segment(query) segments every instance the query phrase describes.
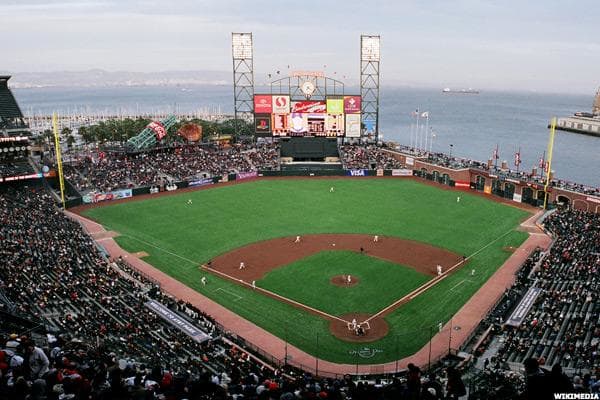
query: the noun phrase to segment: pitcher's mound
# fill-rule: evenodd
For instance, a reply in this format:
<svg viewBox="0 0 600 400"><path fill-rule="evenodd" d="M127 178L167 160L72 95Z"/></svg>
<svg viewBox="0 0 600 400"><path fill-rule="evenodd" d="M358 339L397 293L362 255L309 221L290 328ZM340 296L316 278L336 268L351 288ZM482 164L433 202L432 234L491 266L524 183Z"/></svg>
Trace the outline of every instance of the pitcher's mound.
<svg viewBox="0 0 600 400"><path fill-rule="evenodd" d="M347 275L336 275L338 276L334 276L330 279L330 283L336 286L346 287L350 287L355 285L359 283L360 281L357 277L353 276L350 277L350 281L348 281Z"/></svg>
<svg viewBox="0 0 600 400"><path fill-rule="evenodd" d="M362 343L376 341L386 336L389 331L389 327L384 318L378 317L370 321L369 320L370 329L367 329L367 325L363 323L364 335L357 335L354 330L348 329L348 325L346 323L336 320L330 321L330 330L333 335L338 338L345 341ZM352 313L341 316L342 319L349 321L356 319L357 323L359 324L369 318L370 314L358 313Z"/></svg>

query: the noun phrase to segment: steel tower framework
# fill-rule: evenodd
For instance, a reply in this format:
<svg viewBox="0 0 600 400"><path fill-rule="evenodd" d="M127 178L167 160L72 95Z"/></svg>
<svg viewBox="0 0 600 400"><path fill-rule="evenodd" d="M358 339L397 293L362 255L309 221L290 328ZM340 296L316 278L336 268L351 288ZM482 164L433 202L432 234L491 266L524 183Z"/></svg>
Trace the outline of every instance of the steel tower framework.
<svg viewBox="0 0 600 400"><path fill-rule="evenodd" d="M240 125L239 120L243 120L249 122L253 120L254 106L253 102L254 94L253 48L252 33L232 33L233 80L234 94L234 107L235 129L237 135L240 130Z"/></svg>
<svg viewBox="0 0 600 400"><path fill-rule="evenodd" d="M363 137L372 132L367 132L366 128L373 127L374 131L375 139L379 140L379 97L380 75L380 36L361 35L361 81L360 79L362 103L361 104L361 124L363 127Z"/></svg>

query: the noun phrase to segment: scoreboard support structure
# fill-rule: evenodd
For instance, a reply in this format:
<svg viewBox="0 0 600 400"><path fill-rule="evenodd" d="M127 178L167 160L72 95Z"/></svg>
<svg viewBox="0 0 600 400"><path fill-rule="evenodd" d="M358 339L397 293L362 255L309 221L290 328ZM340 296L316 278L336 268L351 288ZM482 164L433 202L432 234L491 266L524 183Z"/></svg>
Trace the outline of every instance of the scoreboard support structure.
<svg viewBox="0 0 600 400"><path fill-rule="evenodd" d="M234 96L234 126L236 135L240 133L240 120L250 122L253 120L254 108L254 80L253 57L253 42L252 33L232 33L233 80Z"/></svg>
<svg viewBox="0 0 600 400"><path fill-rule="evenodd" d="M361 114L362 136L374 136L375 140L379 141L379 97L380 75L380 36L361 35L360 87L362 100L361 107Z"/></svg>

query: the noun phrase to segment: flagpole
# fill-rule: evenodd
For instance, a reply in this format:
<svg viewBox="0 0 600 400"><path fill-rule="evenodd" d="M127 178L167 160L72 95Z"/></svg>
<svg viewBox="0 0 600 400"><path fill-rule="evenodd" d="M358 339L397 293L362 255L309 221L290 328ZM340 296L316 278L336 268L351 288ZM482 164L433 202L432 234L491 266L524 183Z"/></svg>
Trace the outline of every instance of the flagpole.
<svg viewBox="0 0 600 400"><path fill-rule="evenodd" d="M424 135L424 151L427 151L427 138L429 130L429 112L427 111L426 121L426 125Z"/></svg>
<svg viewBox="0 0 600 400"><path fill-rule="evenodd" d="M498 155L499 151L498 144L497 144L496 148L494 164L494 168L497 169L497 164L499 157L499 153Z"/></svg>
<svg viewBox="0 0 600 400"><path fill-rule="evenodd" d="M420 116L418 109L416 111L416 117L417 121L416 125L416 129L415 146L415 150L418 144L417 142L418 142L419 123Z"/></svg>
<svg viewBox="0 0 600 400"><path fill-rule="evenodd" d="M516 163L517 165L516 164L517 169L517 173L519 173L519 169L521 161L520 156L520 145L518 151L517 155L518 153L518 158Z"/></svg>

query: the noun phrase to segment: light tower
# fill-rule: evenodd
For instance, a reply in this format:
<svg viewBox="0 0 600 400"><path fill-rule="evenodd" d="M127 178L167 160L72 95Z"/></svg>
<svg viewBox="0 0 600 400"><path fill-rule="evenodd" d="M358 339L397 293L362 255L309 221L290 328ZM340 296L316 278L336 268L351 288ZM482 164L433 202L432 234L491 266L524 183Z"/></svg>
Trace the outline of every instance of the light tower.
<svg viewBox="0 0 600 400"><path fill-rule="evenodd" d="M360 82L361 96L361 125L365 127L364 136L370 133L374 133L376 141L379 139L379 88L380 66L380 36L361 35L361 78Z"/></svg>
<svg viewBox="0 0 600 400"><path fill-rule="evenodd" d="M234 94L234 107L235 133L239 135L240 129L240 119L248 122L252 121L254 109L253 99L254 95L253 58L253 48L252 33L232 33L233 80Z"/></svg>

